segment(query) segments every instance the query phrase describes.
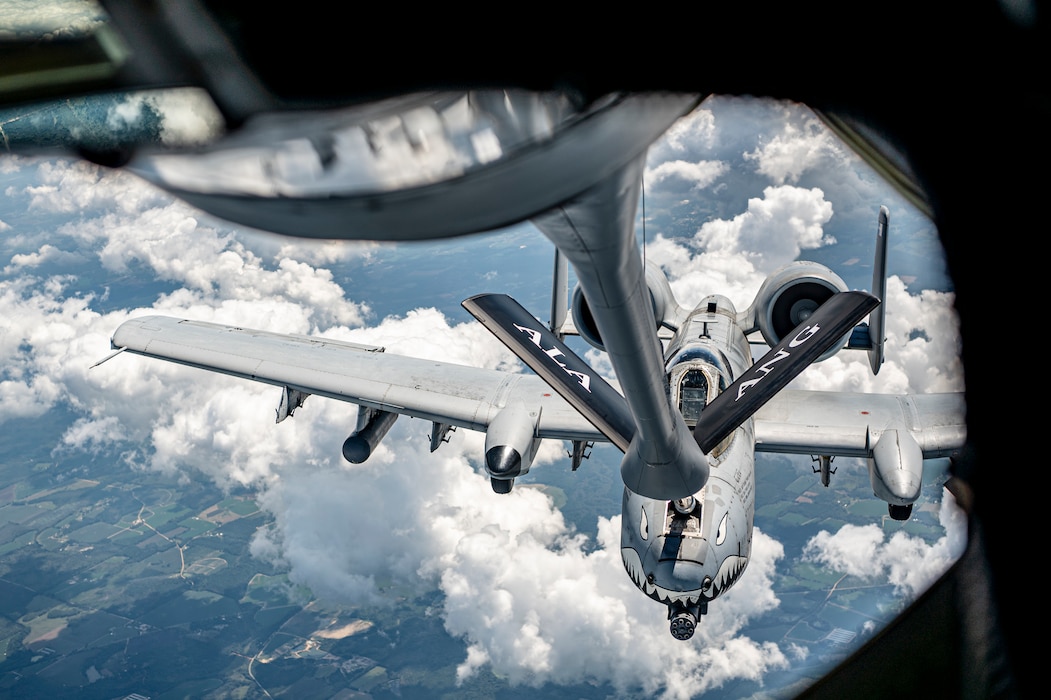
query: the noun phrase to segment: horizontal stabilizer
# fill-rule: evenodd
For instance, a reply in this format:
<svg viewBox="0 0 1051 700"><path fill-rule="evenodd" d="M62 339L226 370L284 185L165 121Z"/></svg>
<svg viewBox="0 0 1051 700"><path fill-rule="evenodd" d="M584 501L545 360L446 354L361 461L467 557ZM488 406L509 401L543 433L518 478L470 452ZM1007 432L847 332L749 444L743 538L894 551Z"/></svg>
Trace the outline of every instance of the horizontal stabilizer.
<svg viewBox="0 0 1051 700"><path fill-rule="evenodd" d="M694 429L694 438L704 453L708 453L773 396L828 350L843 339L860 320L881 302L878 298L865 291L839 292L831 297L717 397L704 409Z"/></svg>
<svg viewBox="0 0 1051 700"><path fill-rule="evenodd" d="M622 451L626 451L636 430L635 424L625 399L584 361L565 345L548 329L512 298L502 294L482 294L464 300L461 305L474 316L518 357Z"/></svg>
<svg viewBox="0 0 1051 700"><path fill-rule="evenodd" d="M870 328L867 323L862 322L854 328L848 340L846 347L847 349L870 350L874 347Z"/></svg>

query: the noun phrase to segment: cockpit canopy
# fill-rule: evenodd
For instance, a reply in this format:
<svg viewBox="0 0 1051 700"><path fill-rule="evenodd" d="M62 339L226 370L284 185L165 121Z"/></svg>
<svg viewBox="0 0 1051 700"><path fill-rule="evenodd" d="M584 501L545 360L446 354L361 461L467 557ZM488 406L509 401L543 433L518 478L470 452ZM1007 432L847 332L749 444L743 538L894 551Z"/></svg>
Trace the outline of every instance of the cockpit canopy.
<svg viewBox="0 0 1051 700"><path fill-rule="evenodd" d="M705 407L732 383L732 379L727 358L720 351L710 348L696 345L684 349L673 357L668 364L668 377L673 403L681 413L688 428L694 429ZM713 450L712 456L718 456L730 442L725 441Z"/></svg>
<svg viewBox="0 0 1051 700"><path fill-rule="evenodd" d="M678 407L687 425L693 427L699 418L702 410L707 405L708 399L709 384L706 373L700 369L688 369L682 376L678 385Z"/></svg>
<svg viewBox="0 0 1051 700"><path fill-rule="evenodd" d="M691 346L678 353L668 364L668 377L675 404L682 414L687 425L692 428L696 423L704 407L710 402L731 383L728 360L721 353L706 347Z"/></svg>

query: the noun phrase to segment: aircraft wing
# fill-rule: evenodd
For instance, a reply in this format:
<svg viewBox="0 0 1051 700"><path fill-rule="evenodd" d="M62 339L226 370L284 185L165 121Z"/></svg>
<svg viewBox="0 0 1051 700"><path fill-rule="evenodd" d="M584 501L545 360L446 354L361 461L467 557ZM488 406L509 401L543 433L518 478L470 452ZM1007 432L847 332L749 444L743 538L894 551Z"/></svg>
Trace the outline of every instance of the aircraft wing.
<svg viewBox="0 0 1051 700"><path fill-rule="evenodd" d="M946 393L899 395L833 392L783 389L754 413L755 451L857 457L871 457L874 446L884 431L905 429L917 443L924 459L954 456L964 445L966 437L964 393Z"/></svg>
<svg viewBox="0 0 1051 700"><path fill-rule="evenodd" d="M519 402L540 415L535 436L544 438L592 441L607 441L601 433L537 376L492 370L390 354L380 347L301 335L285 335L250 329L162 316L146 316L127 321L118 328L110 341L114 349L270 384L372 408L484 432L502 408Z"/></svg>

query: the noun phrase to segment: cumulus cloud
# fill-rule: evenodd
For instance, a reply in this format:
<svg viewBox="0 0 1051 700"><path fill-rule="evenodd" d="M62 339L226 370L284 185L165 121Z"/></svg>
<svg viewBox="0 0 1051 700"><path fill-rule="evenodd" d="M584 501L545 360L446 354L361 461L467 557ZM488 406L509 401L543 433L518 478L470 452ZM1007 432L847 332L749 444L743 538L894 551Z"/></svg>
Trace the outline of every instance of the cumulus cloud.
<svg viewBox="0 0 1051 700"><path fill-rule="evenodd" d="M19 254L12 256L11 263L3 269L4 274L13 274L21 268L32 268L51 262L62 264L80 263L84 259L80 254L64 251L49 244L44 244L35 253Z"/></svg>
<svg viewBox="0 0 1051 700"><path fill-rule="evenodd" d="M116 416L111 415L98 419L79 418L62 436L62 444L71 451L98 453L107 445L127 441L127 434Z"/></svg>
<svg viewBox="0 0 1051 700"><path fill-rule="evenodd" d="M947 533L931 545L902 531L895 532L888 538L877 524L861 526L845 525L834 533L822 531L804 546L804 558L828 567L837 572L868 580L886 580L897 588L909 601L924 591L962 555L966 540L966 515L957 505L951 493L945 489L939 512L939 520Z"/></svg>
<svg viewBox="0 0 1051 700"><path fill-rule="evenodd" d="M713 293L725 294L741 311L749 305L765 277L779 266L797 259L803 251L835 243L822 231L832 214L832 207L820 190L784 186L764 188L762 198L749 198L747 210L729 220L713 219L705 222L691 239L659 237L646 247L647 259L667 269L674 294L684 305Z"/></svg>
<svg viewBox="0 0 1051 700"><path fill-rule="evenodd" d="M675 122L651 149L651 157L655 160L668 160L674 154L680 154L694 149L711 147L714 143L716 136L716 118L712 111L702 106Z"/></svg>
<svg viewBox="0 0 1051 700"><path fill-rule="evenodd" d="M6 359L0 374L0 421L18 417L38 417L52 408L59 400L68 399L75 402L78 394L68 395L67 385L77 352L84 350L83 334L100 316L90 309L91 297L62 297L69 280L60 276L46 279L25 278L12 281L0 280L0 304L5 312L0 317L0 354Z"/></svg>
<svg viewBox="0 0 1051 700"><path fill-rule="evenodd" d="M835 242L826 240L822 227L832 218L832 204L824 199L824 193L816 188L808 190L789 186L765 187L762 198L749 199L747 211L728 222L717 220L706 222L695 235L696 245L717 254L728 255L744 254L752 261L759 272L768 273L781 264L796 258L801 251L815 248Z"/></svg>
<svg viewBox="0 0 1051 700"><path fill-rule="evenodd" d="M561 537L554 548L539 538L517 536L494 529L465 534L455 552L455 565L446 569L441 582L447 597L447 625L452 632L468 636L471 652L458 673L467 677L483 658L519 683L538 684L547 681L563 683L580 682L582 668L596 680L608 680L624 690L639 689L649 694L664 688L669 697L687 697L741 673L721 670L718 656L738 652L752 657L755 669L777 666L783 662L777 650L752 644L741 645L735 634L743 620L756 611L744 589L726 597L726 605L703 622L700 646L681 646L668 636L664 619L654 619L652 602L640 597L623 574L619 556L620 516L600 521L600 549L585 554L582 539ZM773 567L773 545L765 540L757 543L756 568ZM641 645L654 653L633 657L633 668L624 668L622 661ZM534 563L524 572L519 561ZM509 556L492 557L493 549ZM756 580L763 579L763 571L756 571ZM737 608L734 600L749 602Z"/></svg>
<svg viewBox="0 0 1051 700"><path fill-rule="evenodd" d="M676 181L684 183L688 189L701 189L709 186L729 168L728 164L716 161L692 162L677 160L662 163L656 167L647 169L645 181L646 185L651 188L661 185L668 187Z"/></svg>
<svg viewBox="0 0 1051 700"><path fill-rule="evenodd" d="M710 156L710 149L714 143L716 135L716 122L714 114L709 109L699 108L675 122L660 140L652 146L648 156L643 182L647 194L657 192L687 197L692 193L712 186L729 170L729 163Z"/></svg>
<svg viewBox="0 0 1051 700"><path fill-rule="evenodd" d="M487 665L516 684L608 682L622 690L685 699L737 677L757 678L788 663L777 645L756 643L737 636L743 624L752 616L777 606L770 590L774 565L784 552L779 544L757 531L748 575L703 622L698 645L681 646L667 634L666 622L624 576L619 553L619 516L599 521L598 548L567 526L546 495L534 488L517 488L505 498L495 499L487 481L471 463L468 444L456 439L429 458L422 453L421 442L398 432L380 458L352 468L310 470L274 483L259 501L276 514L274 528L258 534L252 546L256 555L276 558L289 566L293 580L332 600L390 606L379 584L420 591L436 584L444 595L442 614L449 633L466 638L469 650L457 673L463 681ZM357 547L342 547L347 532L369 533ZM653 653L636 655L640 645Z"/></svg>
<svg viewBox="0 0 1051 700"><path fill-rule="evenodd" d="M825 167L843 159L845 152L842 146L816 117L809 117L800 125L787 121L781 131L752 151L744 154L745 161L754 161L758 171L779 184L797 182L804 172Z"/></svg>
<svg viewBox="0 0 1051 700"><path fill-rule="evenodd" d="M177 308L215 307L227 303L242 311L254 301L267 308L241 320L246 325L263 323L266 318L292 332L306 332L330 324L360 325L369 314L368 306L346 299L343 289L333 281L332 272L290 257L277 257L268 262L253 251L238 234L209 224L198 212L126 172L101 170L84 162L42 161L37 167L37 183L20 189L9 186L7 195L15 201L24 201L28 210L72 216L57 231L93 254L104 269L124 275L134 265L145 265L157 278L183 285L164 304L168 313L177 313ZM26 265L54 246L45 243L37 253L13 256L12 265Z"/></svg>
<svg viewBox="0 0 1051 700"><path fill-rule="evenodd" d="M877 375L872 375L865 352L844 351L807 369L792 385L799 388L819 390L838 390L880 393L927 393L964 391L964 376L960 353L961 341L958 316L954 307L955 296L951 293L925 289L913 295L899 277L892 276L888 278L885 301L885 360Z"/></svg>

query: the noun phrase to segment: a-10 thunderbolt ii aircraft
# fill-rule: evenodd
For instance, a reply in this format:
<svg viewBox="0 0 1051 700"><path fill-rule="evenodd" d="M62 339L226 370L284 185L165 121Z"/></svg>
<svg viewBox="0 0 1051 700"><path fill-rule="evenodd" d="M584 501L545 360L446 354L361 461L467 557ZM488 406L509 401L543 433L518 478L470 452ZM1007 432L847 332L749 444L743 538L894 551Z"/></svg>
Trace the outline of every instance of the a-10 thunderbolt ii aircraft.
<svg viewBox="0 0 1051 700"><path fill-rule="evenodd" d="M161 316L147 316L124 322L111 337L114 349L282 386L276 420L285 420L311 393L358 404L358 426L342 447L347 461L365 462L400 414L432 421L431 450L437 449L456 426L486 432L484 464L496 493L510 493L516 477L526 474L543 438L573 441L572 466L576 469L594 441L610 441L625 453L621 548L625 569L640 591L667 606L672 636L689 640L709 603L724 593L743 575L750 558L755 494L754 451L812 454L822 462L822 480L827 486L829 461L836 455L867 457L873 492L887 502L892 518L907 519L920 493L923 459L953 456L965 442L963 394L889 395L796 390L783 388L808 365L846 348L866 348L875 372L882 361L882 306L877 295L848 290L840 277L823 265L799 260L782 267L765 281L749 308L739 312L725 296L712 294L690 309L679 306L661 269L651 265L645 269L645 299L655 323L643 331L656 348L668 334L656 385L659 400L649 414L603 378L561 341L567 333L576 333L597 348L608 349L597 321L610 311L595 307L579 283L571 302L572 324L567 323L566 267L561 254L556 254L552 320L547 326L506 295L482 294L462 303L539 376L462 366L388 354L382 348L301 335L286 335ZM887 210L880 208L873 290L883 293ZM751 333L758 333L772 349L753 363ZM633 366L635 357L620 357L614 368ZM561 225L550 220L537 222L543 229Z"/></svg>
<svg viewBox="0 0 1051 700"><path fill-rule="evenodd" d="M951 18L974 31L958 33L958 46L940 47L928 70L920 70L912 53L896 61L894 51L850 51L856 27L845 26L843 51L831 50L827 38L809 44L818 63L832 55L848 56L853 81L820 81L785 57L808 47L797 38L815 24L807 13L755 13L706 7L703 16L709 51L735 49L735 28L743 18L768 34L753 62L723 62L714 70L698 70L689 36L697 22L684 26L684 41L671 41L647 60L594 32L566 30L559 51L533 54L527 63L502 48L512 44L506 26L486 61L465 61L457 45L479 50L477 36L463 37L451 16L446 34L458 40L432 49L413 71L358 72L353 80L333 80L327 66L348 63L346 42L318 37L316 15L239 12L221 3L194 2L195 12L158 11L152 3L102 2L113 19L70 50L66 40L54 46L72 70L58 70L42 42L33 40L9 64L12 78L0 88L0 104L72 94L102 88L126 90L191 84L205 87L242 147L256 115L296 108L291 128L318 146L320 168L294 169L295 173L321 173L320 184L333 172L331 156L356 140L312 136L308 108L326 111L348 104L362 104L371 112L382 97L425 90L502 87L548 90L567 85L586 107L563 124L537 129L537 148L499 150L503 157L491 160L494 131L483 134L485 177L456 157L444 174L415 163L390 182L366 182L356 190L295 189L280 166L296 145L274 158L257 158L265 178L246 179L245 162L238 163L229 187L214 187L215 161L183 182L154 182L217 217L289 235L398 241L458 235L509 225L571 199L624 163L617 154L634 157L675 119L657 118L649 135L634 130L651 120L630 110L611 130L601 112L614 112L636 101L594 99L614 90L724 93L801 100L812 108L900 193L930 214L947 249L966 347L967 328L985 330L985 316L971 300L985 297L989 256L1015 269L1024 261L1011 246L986 246L981 259L968 254L971 230L1026 230L1044 184L1027 166L1045 145L1046 99L1047 82L1039 71L1048 27L1028 3L978 2L955 7ZM999 410L1006 385L994 371L968 373L968 456L952 471L971 525L968 547L960 562L861 651L801 695L816 698L924 690L937 694L992 693L1023 686L1038 664L1028 640L1030 608L1014 590L1017 553L1010 547L1019 516L1038 510L1024 507L1005 520L998 505L1019 499L1015 482L991 472L1004 438L1018 428L1018 413ZM651 327L618 333L617 318L654 315L638 294L621 307L603 303L596 319L618 377L639 364L638 376L656 381L663 370L660 353L629 350L652 335ZM999 108L983 115L1001 136L998 148L961 149L956 131L943 127L958 117L960 97L976 66L998 76ZM944 13L916 13L913 4L878 5L879 13L918 47L943 36ZM633 418L647 429L635 439L692 453L667 427L642 421L657 399L631 378L625 396ZM605 291L644 288L644 265L630 263L587 275L585 290L592 302L608 302ZM110 165L150 149L145 141L89 143L98 129L70 130L75 153ZM365 156L448 153L461 156L459 149L414 148L367 149ZM528 23L517 23L523 45L536 38L537 29ZM10 121L4 131L4 148L19 151ZM1013 202L1012 207L973 207L979 198ZM273 52L274 40L300 42L287 52ZM596 141L574 137L582 129L601 136ZM783 70L755 71L764 59ZM625 281L596 287L605 274ZM386 177L389 168L355 169ZM302 32L289 30L296 19L309 23ZM573 256L578 276L589 261ZM872 85L891 85L894 99ZM975 172L999 173L995 178L975 178ZM442 34L428 23L427 38ZM255 145L272 141L265 132Z"/></svg>

